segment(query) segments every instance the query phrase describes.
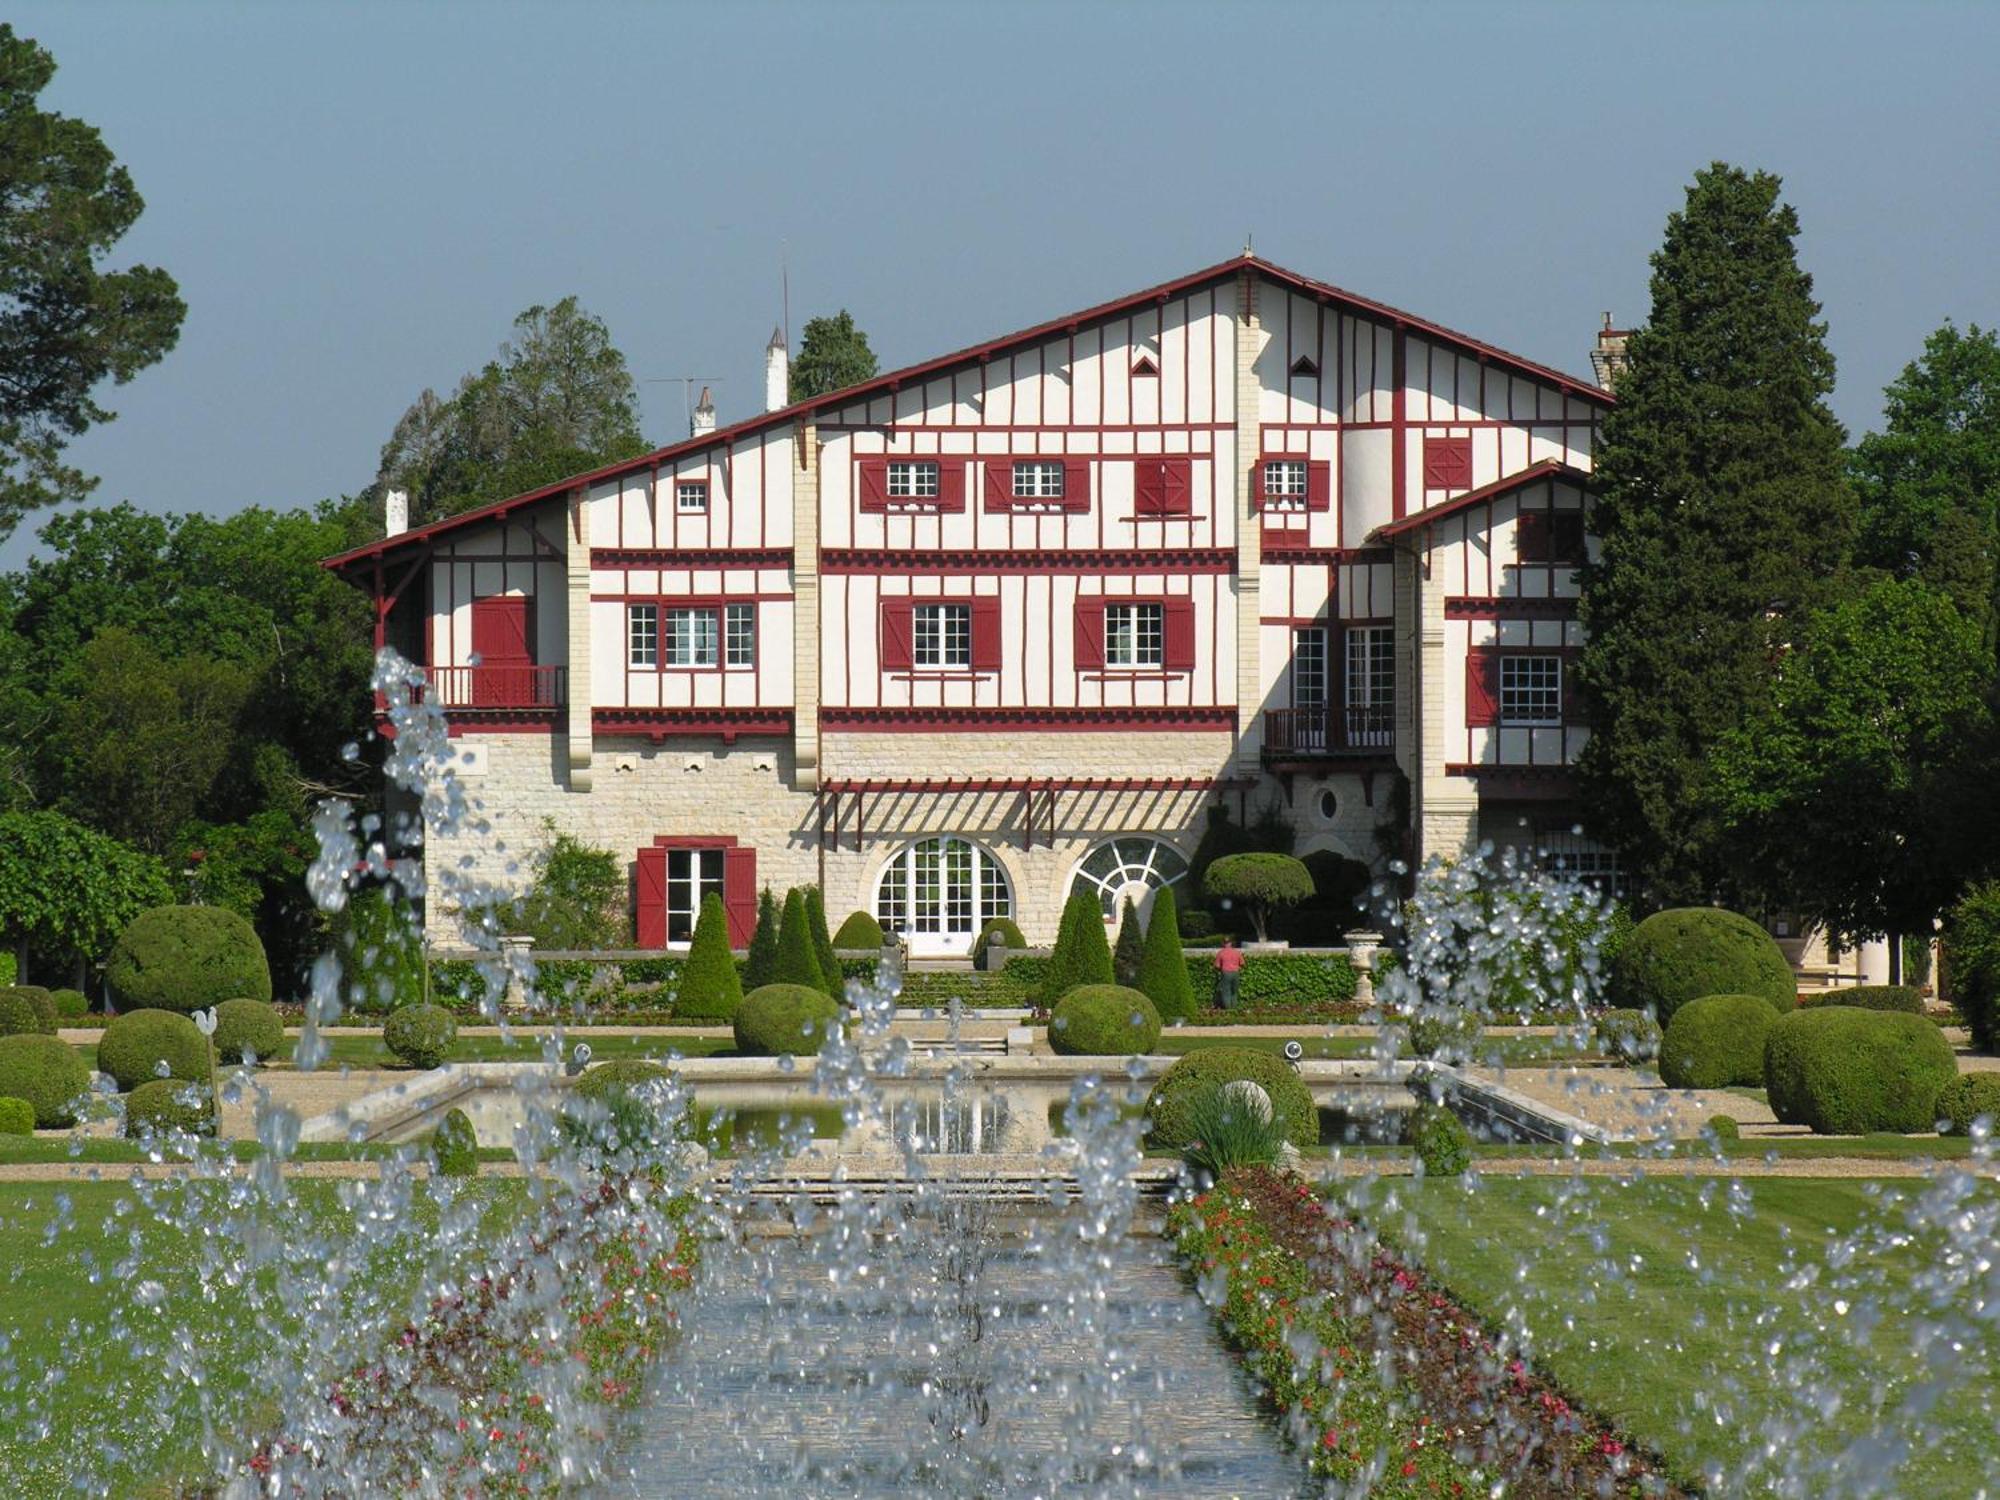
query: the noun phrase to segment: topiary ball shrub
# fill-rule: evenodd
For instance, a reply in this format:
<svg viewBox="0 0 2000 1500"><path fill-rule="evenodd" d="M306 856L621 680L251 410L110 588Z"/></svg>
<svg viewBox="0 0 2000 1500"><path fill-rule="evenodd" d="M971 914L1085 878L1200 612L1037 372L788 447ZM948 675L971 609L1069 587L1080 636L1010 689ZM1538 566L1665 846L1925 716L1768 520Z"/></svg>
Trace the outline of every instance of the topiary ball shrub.
<svg viewBox="0 0 2000 1500"><path fill-rule="evenodd" d="M400 1008L390 1014L383 1027L383 1043L394 1056L412 1066L425 1069L436 1068L445 1062L456 1040L457 1023L449 1010L437 1005L419 1004Z"/></svg>
<svg viewBox="0 0 2000 1500"><path fill-rule="evenodd" d="M1755 1087L1764 1082L1764 1048L1770 1030L1778 1018L1764 999L1754 995L1712 995L1692 1001L1678 1009L1665 1029L1660 1046L1658 1068L1662 1081L1674 1089L1717 1089L1735 1085Z"/></svg>
<svg viewBox="0 0 2000 1500"><path fill-rule="evenodd" d="M56 1016L48 991L32 986L12 986L0 990L0 1036L37 1034L52 1035L57 1031Z"/></svg>
<svg viewBox="0 0 2000 1500"><path fill-rule="evenodd" d="M1919 1133L1935 1129L1939 1093L1957 1074L1955 1056L1939 1028L1921 1016L1835 1006L1802 1009L1779 1019L1769 1031L1765 1056L1765 1080L1770 1106L1780 1122L1805 1125L1818 1134Z"/></svg>
<svg viewBox="0 0 2000 1500"><path fill-rule="evenodd" d="M222 1002L216 1009L217 1023L212 1039L216 1057L221 1064L232 1066L244 1061L267 1062L279 1054L285 1042L285 1030L283 1020L276 1008L267 1002L239 998Z"/></svg>
<svg viewBox="0 0 2000 1500"><path fill-rule="evenodd" d="M434 1132L430 1143L435 1169L442 1176L460 1178L476 1177L478 1173L478 1145L475 1130L469 1117L462 1109L454 1108L447 1112Z"/></svg>
<svg viewBox="0 0 2000 1500"><path fill-rule="evenodd" d="M879 922L869 913L857 910L847 916L833 936L832 942L834 949L848 951L879 950L884 944L884 934Z"/></svg>
<svg viewBox="0 0 2000 1500"><path fill-rule="evenodd" d="M1735 1142L1741 1139L1740 1123L1732 1116L1725 1114L1717 1114L1710 1117L1705 1128L1719 1142Z"/></svg>
<svg viewBox="0 0 2000 1500"><path fill-rule="evenodd" d="M0 1097L0 1135L24 1136L33 1134L36 1124L35 1110L27 1100L11 1097Z"/></svg>
<svg viewBox="0 0 2000 1500"><path fill-rule="evenodd" d="M115 944L104 974L118 1010L153 1009L190 1013L240 996L269 1002L273 988L264 948L249 922L231 910L210 906L168 906L143 912L127 927Z"/></svg>
<svg viewBox="0 0 2000 1500"><path fill-rule="evenodd" d="M68 987L50 991L58 1024L73 1022L87 1017L90 1009L88 1000L83 992Z"/></svg>
<svg viewBox="0 0 2000 1500"><path fill-rule="evenodd" d="M152 1080L133 1089L125 1101L125 1136L136 1139L148 1135L161 1135L176 1132L205 1136L215 1135L216 1123L213 1096L205 1085L172 1078Z"/></svg>
<svg viewBox="0 0 2000 1500"><path fill-rule="evenodd" d="M1282 1058L1270 1053L1243 1048L1217 1047L1191 1052L1173 1064L1155 1085L1145 1106L1149 1122L1148 1144L1154 1149L1179 1154L1195 1137L1195 1104L1204 1092L1243 1078L1255 1083L1271 1098L1274 1119L1284 1139L1299 1147L1312 1147L1319 1142L1318 1110L1308 1089Z"/></svg>
<svg viewBox="0 0 2000 1500"><path fill-rule="evenodd" d="M1934 1110L1940 1124L1940 1134L1955 1136L1969 1136L1975 1119L1981 1116L1988 1117L1990 1133L2000 1134L2000 1073L1967 1073L1948 1081L1940 1091Z"/></svg>
<svg viewBox="0 0 2000 1500"><path fill-rule="evenodd" d="M91 1071L78 1051L58 1038L37 1034L0 1037L0 1096L25 1100L32 1108L36 1129L66 1129L75 1123L74 1103L91 1089Z"/></svg>
<svg viewBox="0 0 2000 1500"><path fill-rule="evenodd" d="M99 1070L111 1076L123 1093L164 1078L207 1085L210 1079L211 1057L208 1041L188 1016L162 1010L143 1010L115 1016L107 1025L98 1044L97 1061Z"/></svg>
<svg viewBox="0 0 2000 1500"><path fill-rule="evenodd" d="M1607 1010L1596 1018L1593 1030L1599 1049L1607 1055L1635 1062L1649 1060L1658 1056L1663 1035L1660 1024L1643 1010L1622 1009Z"/></svg>
<svg viewBox="0 0 2000 1500"><path fill-rule="evenodd" d="M1830 1005L1922 1015L1927 1012L1921 992L1909 986L1879 985L1865 985L1827 991L1799 999L1801 1008L1814 1008Z"/></svg>
<svg viewBox="0 0 2000 1500"><path fill-rule="evenodd" d="M764 986L745 996L734 1020L734 1035L737 1049L748 1056L817 1055L840 1022L842 1006L823 991L806 985L781 983Z"/></svg>
<svg viewBox="0 0 2000 1500"><path fill-rule="evenodd" d="M1739 914L1712 908L1681 908L1659 912L1637 925L1620 950L1610 990L1622 1008L1650 1009L1664 1027L1683 1004L1710 994L1748 994L1763 998L1776 1014L1792 1012L1797 1000L1795 976L1775 940L1760 926Z"/></svg>
<svg viewBox="0 0 2000 1500"><path fill-rule="evenodd" d="M1144 992L1119 985L1085 985L1072 990L1055 1004L1048 1027L1049 1044L1058 1054L1126 1056L1148 1052L1158 1040L1162 1026L1160 1013Z"/></svg>
<svg viewBox="0 0 2000 1500"><path fill-rule="evenodd" d="M649 1086L666 1084L674 1075L664 1066L641 1058L613 1059L590 1068L571 1088L571 1108L564 1110L563 1131L573 1142L615 1152L659 1143L663 1137L663 1116L655 1101L643 1097Z"/></svg>
<svg viewBox="0 0 2000 1500"><path fill-rule="evenodd" d="M997 938L1009 954L1023 953L1028 946L1018 926L1008 918L997 918L986 922L973 946L972 959L976 967L982 965L988 948Z"/></svg>
<svg viewBox="0 0 2000 1500"><path fill-rule="evenodd" d="M1413 1147L1425 1176L1458 1176L1465 1171L1472 1159L1472 1138L1465 1124L1447 1106L1426 1099L1410 1112L1405 1125L1406 1142Z"/></svg>

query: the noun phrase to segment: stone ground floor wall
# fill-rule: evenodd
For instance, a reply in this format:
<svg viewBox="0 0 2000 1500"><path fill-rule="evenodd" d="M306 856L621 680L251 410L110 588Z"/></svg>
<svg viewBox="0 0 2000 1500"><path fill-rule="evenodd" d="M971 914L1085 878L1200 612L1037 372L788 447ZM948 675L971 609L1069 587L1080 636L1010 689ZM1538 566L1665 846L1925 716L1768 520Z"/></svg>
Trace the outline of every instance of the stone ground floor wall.
<svg viewBox="0 0 2000 1500"><path fill-rule="evenodd" d="M466 878L516 891L527 884L550 827L631 861L658 836L730 838L757 851L756 881L777 889L818 881L833 925L853 910L873 910L883 870L898 853L920 839L953 834L984 848L1006 873L1015 918L1030 943L1051 943L1078 865L1101 843L1117 837L1150 836L1191 857L1217 799L1253 820L1265 806L1278 805L1294 823L1299 855L1327 849L1379 868L1385 863L1376 830L1396 815L1386 776L1367 786L1353 773L1295 777L1289 790L1270 777L1240 791L1059 791L1051 827L1046 797L1035 798L1031 821L1020 791L872 792L844 795L821 840L816 795L795 786L790 740L597 740L591 791L570 791L563 735L491 734L462 737L460 776L478 826L456 832L425 850L427 932L445 942L459 932L454 884ZM1003 741L982 735L829 735L821 748L827 781L1215 776L1221 771L1215 735L1025 735Z"/></svg>

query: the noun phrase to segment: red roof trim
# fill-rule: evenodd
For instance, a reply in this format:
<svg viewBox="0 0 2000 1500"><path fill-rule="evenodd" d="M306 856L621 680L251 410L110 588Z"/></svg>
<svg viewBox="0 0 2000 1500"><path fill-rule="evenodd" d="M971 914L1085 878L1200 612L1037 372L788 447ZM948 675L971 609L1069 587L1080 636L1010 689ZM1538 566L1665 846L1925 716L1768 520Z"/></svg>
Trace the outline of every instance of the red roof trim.
<svg viewBox="0 0 2000 1500"><path fill-rule="evenodd" d="M1592 478L1589 473L1557 460L1548 459L1540 461L1526 469L1425 509L1374 528L1369 535L1371 540L1394 537L1446 518L1468 508L1545 479L1554 479L1586 487Z"/></svg>
<svg viewBox="0 0 2000 1500"><path fill-rule="evenodd" d="M1135 308L1249 270L1309 295L1339 302L1360 315L1395 324L1557 386L1567 394L1608 406L1614 403L1611 394L1585 380L1523 358L1440 325L1246 254L1186 275L1001 337L874 377L868 381L747 419L711 432L436 521L326 559L321 565L337 570L521 506L545 501L600 481L639 472L835 406L842 406L955 367L986 360L998 353L1070 332L1085 323L1116 317Z"/></svg>

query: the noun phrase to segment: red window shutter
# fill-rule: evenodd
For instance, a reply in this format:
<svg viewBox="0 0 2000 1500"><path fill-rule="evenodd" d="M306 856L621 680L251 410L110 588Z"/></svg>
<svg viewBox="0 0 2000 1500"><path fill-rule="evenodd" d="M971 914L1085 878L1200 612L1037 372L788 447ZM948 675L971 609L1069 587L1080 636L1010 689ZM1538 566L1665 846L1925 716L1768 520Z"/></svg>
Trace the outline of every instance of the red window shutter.
<svg viewBox="0 0 2000 1500"><path fill-rule="evenodd" d="M747 948L753 935L757 916L755 849L747 847L729 847L724 849L724 904L728 921L730 945L734 948Z"/></svg>
<svg viewBox="0 0 2000 1500"><path fill-rule="evenodd" d="M1471 439L1467 437L1427 437L1423 443L1424 489L1465 489L1471 487Z"/></svg>
<svg viewBox="0 0 2000 1500"><path fill-rule="evenodd" d="M1075 608L1074 666L1080 670L1101 669L1105 663L1105 601L1099 597L1077 600Z"/></svg>
<svg viewBox="0 0 2000 1500"><path fill-rule="evenodd" d="M1524 563L1539 563L1551 561L1551 534L1549 513L1545 510L1522 510L1517 513L1515 534L1517 561Z"/></svg>
<svg viewBox="0 0 2000 1500"><path fill-rule="evenodd" d="M1307 488L1306 503L1308 511L1328 511L1331 505L1331 465L1325 462L1308 462L1307 467Z"/></svg>
<svg viewBox="0 0 2000 1500"><path fill-rule="evenodd" d="M1195 614L1192 598L1174 597L1163 601L1163 667L1169 671L1190 671L1195 663Z"/></svg>
<svg viewBox="0 0 2000 1500"><path fill-rule="evenodd" d="M1551 514L1550 527L1550 558L1552 562L1582 564L1587 558L1585 519L1582 511L1556 511Z"/></svg>
<svg viewBox="0 0 2000 1500"><path fill-rule="evenodd" d="M1467 655L1466 695L1465 708L1466 722L1469 727L1489 727L1497 724L1499 719L1499 656L1493 649L1474 647Z"/></svg>
<svg viewBox="0 0 2000 1500"><path fill-rule="evenodd" d="M1144 457L1134 460L1134 515L1157 515L1166 513L1166 483L1164 462L1159 458Z"/></svg>
<svg viewBox="0 0 2000 1500"><path fill-rule="evenodd" d="M1001 636L1001 600L996 596L975 596L970 601L970 660L972 669L981 672L993 672L1000 670L1002 653Z"/></svg>
<svg viewBox="0 0 2000 1500"><path fill-rule="evenodd" d="M1012 510L1012 460L1008 459L986 460L983 466L985 482L984 489L984 510L989 513L1006 513Z"/></svg>
<svg viewBox="0 0 2000 1500"><path fill-rule="evenodd" d="M941 512L963 512L966 507L965 484L966 460L961 457L941 457L936 460L938 467L938 494L934 508Z"/></svg>
<svg viewBox="0 0 2000 1500"><path fill-rule="evenodd" d="M1064 462L1064 482L1063 509L1068 512L1088 512L1091 504L1091 461L1086 458L1066 458Z"/></svg>
<svg viewBox="0 0 2000 1500"><path fill-rule="evenodd" d="M884 670L900 671L909 670L913 667L913 601L906 599L889 599L881 603L881 665Z"/></svg>
<svg viewBox="0 0 2000 1500"><path fill-rule="evenodd" d="M666 849L659 847L649 847L638 850L636 869L636 913L635 928L638 947L657 949L666 947Z"/></svg>
<svg viewBox="0 0 2000 1500"><path fill-rule="evenodd" d="M887 489L887 460L883 458L860 459L858 468L859 488L859 507L862 512L887 512L889 500Z"/></svg>
<svg viewBox="0 0 2000 1500"><path fill-rule="evenodd" d="M1193 509L1192 494L1192 460L1185 457L1169 457L1161 460L1163 476L1163 513L1174 515L1191 514Z"/></svg>

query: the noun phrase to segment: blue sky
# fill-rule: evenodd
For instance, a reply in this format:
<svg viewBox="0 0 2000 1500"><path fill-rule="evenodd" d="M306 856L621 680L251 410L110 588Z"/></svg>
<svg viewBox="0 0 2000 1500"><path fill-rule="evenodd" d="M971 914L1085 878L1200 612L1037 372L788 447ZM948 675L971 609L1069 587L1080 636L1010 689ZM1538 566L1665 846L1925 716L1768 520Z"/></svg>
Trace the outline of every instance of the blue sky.
<svg viewBox="0 0 2000 1500"><path fill-rule="evenodd" d="M848 306L887 365L913 361L1226 258L1253 232L1258 253L1579 374L1602 310L1643 317L1648 257L1694 169L1717 157L1783 174L1841 367L1836 410L1857 431L1876 420L1880 390L1941 320L2000 322L2000 4L1051 5L389 5L14 4L13 24L53 49L61 71L44 102L100 125L149 204L115 258L167 266L191 307L178 350L109 399L122 417L74 446L103 499L164 511L305 503L369 483L381 443L409 400L489 358L519 309L573 292L607 320L639 379L651 439L685 435L680 375L714 376L724 422L761 404L761 350L778 315L780 256L791 263L792 320ZM38 519L0 548L0 565L19 565Z"/></svg>

